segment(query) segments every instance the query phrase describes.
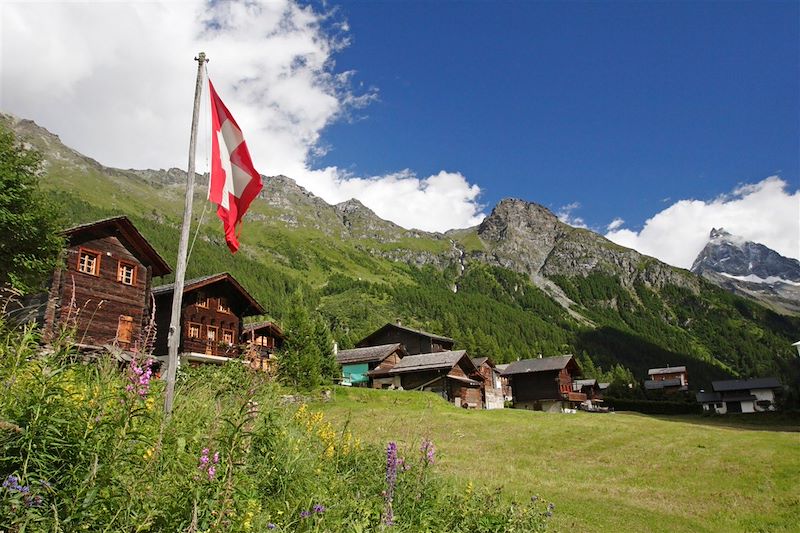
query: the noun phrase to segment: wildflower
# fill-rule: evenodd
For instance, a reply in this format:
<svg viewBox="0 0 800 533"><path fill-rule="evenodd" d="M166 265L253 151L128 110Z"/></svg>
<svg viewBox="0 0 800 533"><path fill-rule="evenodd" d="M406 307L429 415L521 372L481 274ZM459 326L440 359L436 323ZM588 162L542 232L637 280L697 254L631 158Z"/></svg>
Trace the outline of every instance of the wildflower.
<svg viewBox="0 0 800 533"><path fill-rule="evenodd" d="M398 461L397 452L397 447L395 442L389 442L387 446L386 479L387 488L384 495L385 501L385 507L383 521L384 525L394 525L392 505L394 490L396 486Z"/></svg>
<svg viewBox="0 0 800 533"><path fill-rule="evenodd" d="M273 522L272 524L271 522L267 524L267 529L275 529L277 527Z"/></svg>
<svg viewBox="0 0 800 533"><path fill-rule="evenodd" d="M214 477L216 472L216 468L212 465L213 466L209 466L207 472L209 481L210 479L211 481Z"/></svg>
<svg viewBox="0 0 800 533"><path fill-rule="evenodd" d="M311 517L311 512L306 510L305 510L300 513L300 518L304 519L309 517L310 515Z"/></svg>
<svg viewBox="0 0 800 533"><path fill-rule="evenodd" d="M143 360L143 367L135 356L130 363L128 377L129 383L126 387L126 391L137 395L144 400L149 391L150 382L152 378L152 365L154 361L150 359Z"/></svg>
<svg viewBox="0 0 800 533"><path fill-rule="evenodd" d="M219 452L215 452L211 458L209 456L210 452L210 448L205 448L201 451L201 455L199 458L198 470L207 474L209 481L213 480L216 473L216 469L215 465L219 463Z"/></svg>
<svg viewBox="0 0 800 533"><path fill-rule="evenodd" d="M420 451L423 457L423 463L426 465L430 465L434 464L435 460L435 448L433 442L428 439L424 439L420 447Z"/></svg>
<svg viewBox="0 0 800 533"><path fill-rule="evenodd" d="M212 461L214 464L218 464L219 462L219 452L215 452L213 456Z"/></svg>
<svg viewBox="0 0 800 533"><path fill-rule="evenodd" d="M323 505L319 504L317 504L313 506L313 509L314 513L324 513L326 509Z"/></svg>

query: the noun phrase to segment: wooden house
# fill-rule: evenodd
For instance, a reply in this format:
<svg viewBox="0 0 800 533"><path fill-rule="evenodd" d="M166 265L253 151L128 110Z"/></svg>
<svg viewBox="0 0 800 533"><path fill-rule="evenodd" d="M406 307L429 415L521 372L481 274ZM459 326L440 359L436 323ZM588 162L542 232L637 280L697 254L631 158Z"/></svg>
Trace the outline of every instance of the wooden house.
<svg viewBox="0 0 800 533"><path fill-rule="evenodd" d="M509 364L499 364L495 367L500 376L504 402L513 402L513 396L509 377L505 375L505 370L508 368Z"/></svg>
<svg viewBox="0 0 800 533"><path fill-rule="evenodd" d="M678 366L674 367L654 368L648 370L648 378L644 383L646 391L663 391L667 393L676 392L684 392L688 390L688 373L685 366Z"/></svg>
<svg viewBox="0 0 800 533"><path fill-rule="evenodd" d="M375 388L389 388L393 386L394 379L390 372L402 358L408 355L400 343L343 350L336 352L336 360L342 368L342 384Z"/></svg>
<svg viewBox="0 0 800 533"><path fill-rule="evenodd" d="M240 342L243 326L242 318L249 316L265 314L263 307L228 273L221 273L185 281L180 324L181 335L179 349L181 360L193 363L223 363L233 358L239 358L241 354ZM174 283L153 288L156 305L157 334L154 353L160 359L164 360L168 353L168 336Z"/></svg>
<svg viewBox="0 0 800 533"><path fill-rule="evenodd" d="M394 383L396 387L408 390L432 391L439 394L447 400L461 407L478 409L482 408L482 386L483 378L480 373L464 350L410 355L399 361L389 372L395 379Z"/></svg>
<svg viewBox="0 0 800 533"><path fill-rule="evenodd" d="M285 340L285 336L281 328L272 322L268 321L261 321L244 325L242 331L240 338L240 346L244 349L252 367L256 369L270 372L274 370L273 365L275 353L283 347Z"/></svg>
<svg viewBox="0 0 800 533"><path fill-rule="evenodd" d="M503 374L510 378L513 396L513 404L515 408L559 412L566 408L575 408L587 399L586 394L573 391L573 383L578 377L581 371L579 366L572 355L520 360L508 365Z"/></svg>
<svg viewBox="0 0 800 533"><path fill-rule="evenodd" d="M92 349L112 344L125 351L144 347L145 326L149 323L151 315L151 291L153 278L171 273L170 267L136 228L127 217L119 216L77 226L63 231L67 245L62 266L55 270L50 281L48 292L27 299L20 310L20 321L35 321L41 325L43 341L49 342L63 329L73 329L78 347Z"/></svg>
<svg viewBox="0 0 800 533"><path fill-rule="evenodd" d="M742 380L725 380L712 382L713 392L698 392L695 399L703 405L703 412L708 413L713 412L717 414L736 413L752 413L772 411L776 411L775 399L776 395L781 389L781 383L777 378L770 377Z"/></svg>
<svg viewBox="0 0 800 533"><path fill-rule="evenodd" d="M487 357L472 358L473 363L483 378L482 395L482 401L484 409L500 409L504 408L504 400L502 380L500 373L491 359Z"/></svg>
<svg viewBox="0 0 800 533"><path fill-rule="evenodd" d="M601 383L600 383L595 379L577 379L573 381L573 392L582 393L586 395L586 399L583 406L590 410L594 408L598 404L603 403L603 396L602 392L604 389Z"/></svg>
<svg viewBox="0 0 800 533"><path fill-rule="evenodd" d="M450 338L402 326L399 322L395 324L388 323L380 328L357 343L356 348L401 343L408 355L413 355L452 350L455 341Z"/></svg>

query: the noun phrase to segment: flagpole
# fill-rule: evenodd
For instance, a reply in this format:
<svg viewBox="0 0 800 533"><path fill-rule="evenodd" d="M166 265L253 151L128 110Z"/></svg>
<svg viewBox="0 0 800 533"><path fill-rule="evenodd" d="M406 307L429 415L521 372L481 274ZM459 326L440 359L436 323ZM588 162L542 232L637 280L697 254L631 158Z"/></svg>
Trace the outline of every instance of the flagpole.
<svg viewBox="0 0 800 533"><path fill-rule="evenodd" d="M204 52L200 52L195 59L198 64L193 113L191 129L184 212L183 222L179 244L171 312L171 317L168 338L168 361L164 410L167 418L171 415L174 399L175 382L178 363L178 352L181 336L181 310L187 258L188 245L192 215L192 209L195 174L195 162L197 131L197 127L202 90L203 72L204 64L208 61Z"/></svg>

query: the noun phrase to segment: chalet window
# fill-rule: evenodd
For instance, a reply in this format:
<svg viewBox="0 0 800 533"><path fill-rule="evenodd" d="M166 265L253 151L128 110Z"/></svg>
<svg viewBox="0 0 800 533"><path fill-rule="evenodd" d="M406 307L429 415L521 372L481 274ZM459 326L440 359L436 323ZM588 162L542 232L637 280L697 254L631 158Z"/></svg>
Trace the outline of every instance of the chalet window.
<svg viewBox="0 0 800 533"><path fill-rule="evenodd" d="M200 338L201 328L200 324L189 323L188 330L188 337L191 338L199 339Z"/></svg>
<svg viewBox="0 0 800 533"><path fill-rule="evenodd" d="M227 313L231 313L230 307L227 304L222 298L219 298L217 304L217 310L220 312Z"/></svg>
<svg viewBox="0 0 800 533"><path fill-rule="evenodd" d="M233 330L223 329L222 332L222 340L225 344L230 345L234 344L233 343Z"/></svg>
<svg viewBox="0 0 800 533"><path fill-rule="evenodd" d="M118 281L126 285L134 285L136 280L136 268L134 265L126 263L120 261L118 264L117 277L117 281Z"/></svg>
<svg viewBox="0 0 800 533"><path fill-rule="evenodd" d="M97 276L99 275L100 257L99 253L83 249L79 250L78 271L81 272Z"/></svg>
<svg viewBox="0 0 800 533"><path fill-rule="evenodd" d="M209 326L207 327L207 331L206 338L207 336L207 341L212 342L216 342L217 340L218 332L218 328L214 326Z"/></svg>
<svg viewBox="0 0 800 533"><path fill-rule="evenodd" d="M117 334L117 340L122 343L130 343L132 339L133 329L133 317L124 315L121 315L119 318Z"/></svg>
<svg viewBox="0 0 800 533"><path fill-rule="evenodd" d="M203 308L208 308L208 298L205 293L201 292L198 292L197 295L196 305Z"/></svg>

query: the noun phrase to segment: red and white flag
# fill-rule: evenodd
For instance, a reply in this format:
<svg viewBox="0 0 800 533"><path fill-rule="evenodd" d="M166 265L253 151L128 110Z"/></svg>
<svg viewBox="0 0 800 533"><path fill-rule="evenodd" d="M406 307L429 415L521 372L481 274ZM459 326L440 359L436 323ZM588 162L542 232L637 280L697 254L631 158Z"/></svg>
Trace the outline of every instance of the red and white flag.
<svg viewBox="0 0 800 533"><path fill-rule="evenodd" d="M217 215L223 220L226 242L232 253L236 252L239 246L237 229L248 207L263 187L260 175L255 169L241 131L233 117L218 95L209 79L209 88L211 103L212 127L212 146L211 169L208 198L212 202L218 205Z"/></svg>

